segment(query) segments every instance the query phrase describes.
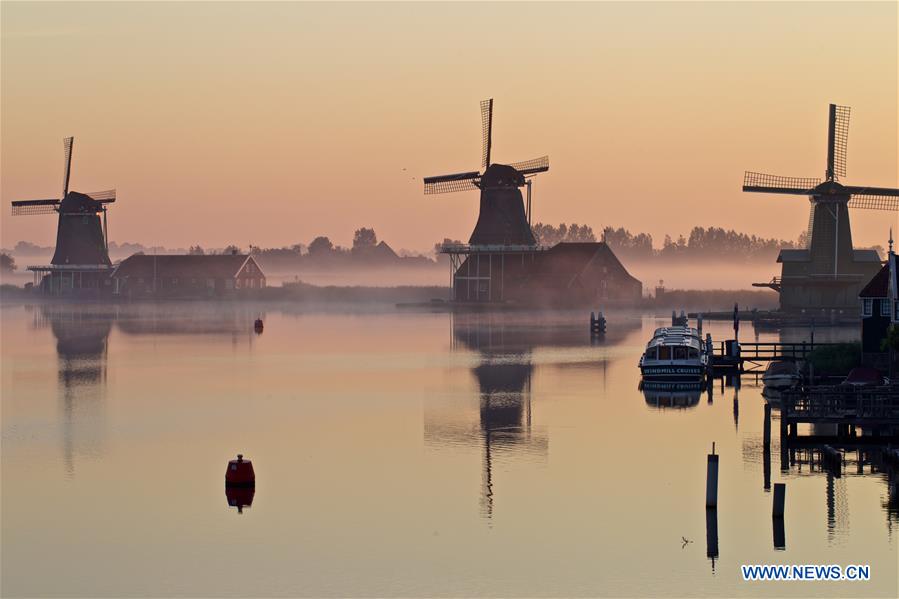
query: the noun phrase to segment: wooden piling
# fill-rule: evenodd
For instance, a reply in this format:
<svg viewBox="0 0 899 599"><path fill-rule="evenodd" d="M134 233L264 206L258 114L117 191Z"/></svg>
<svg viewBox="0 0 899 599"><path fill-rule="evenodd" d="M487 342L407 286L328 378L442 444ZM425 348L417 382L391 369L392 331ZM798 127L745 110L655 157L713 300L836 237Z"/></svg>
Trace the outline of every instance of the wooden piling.
<svg viewBox="0 0 899 599"><path fill-rule="evenodd" d="M775 483L774 486L772 513L772 517L777 518L783 518L785 511L785 499L786 487L785 483Z"/></svg>
<svg viewBox="0 0 899 599"><path fill-rule="evenodd" d="M718 479L719 457L715 452L715 445L713 441L712 449L712 453L707 455L707 474L706 497L706 508L716 508L718 495Z"/></svg>
<svg viewBox="0 0 899 599"><path fill-rule="evenodd" d="M785 533L784 518L780 517L776 517L772 519L773 535L773 545L775 550L785 550L786 546L785 539Z"/></svg>
<svg viewBox="0 0 899 599"><path fill-rule="evenodd" d="M719 556L718 541L717 510L716 508L706 508L706 515L707 557L713 560Z"/></svg>

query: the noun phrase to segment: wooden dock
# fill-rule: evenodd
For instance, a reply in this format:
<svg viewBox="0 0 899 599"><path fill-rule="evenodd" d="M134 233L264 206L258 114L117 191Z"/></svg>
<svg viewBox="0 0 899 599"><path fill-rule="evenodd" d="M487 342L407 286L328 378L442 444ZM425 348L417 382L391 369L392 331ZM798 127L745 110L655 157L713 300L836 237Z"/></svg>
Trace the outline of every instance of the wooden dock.
<svg viewBox="0 0 899 599"><path fill-rule="evenodd" d="M853 387L844 385L803 387L781 393L781 434L785 437L796 437L796 428L799 423L817 424L836 424L841 432L840 436L853 436L855 427L860 427L876 436L899 436L899 383L875 387Z"/></svg>
<svg viewBox="0 0 899 599"><path fill-rule="evenodd" d="M768 362L776 360L805 360L812 351L819 348L840 345L835 343L783 342L739 342L739 352L735 352L731 341L718 341L713 348L713 368L719 371L760 372Z"/></svg>

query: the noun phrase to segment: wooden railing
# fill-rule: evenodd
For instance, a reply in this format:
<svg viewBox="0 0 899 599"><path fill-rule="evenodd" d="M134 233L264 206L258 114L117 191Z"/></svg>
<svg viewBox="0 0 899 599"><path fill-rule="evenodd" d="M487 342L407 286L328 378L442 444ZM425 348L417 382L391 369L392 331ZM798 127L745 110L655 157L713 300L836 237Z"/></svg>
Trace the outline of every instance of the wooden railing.
<svg viewBox="0 0 899 599"><path fill-rule="evenodd" d="M817 422L842 422L865 423L882 425L895 424L899 425L899 384L872 387L830 386L808 387L782 393L782 418L788 421Z"/></svg>

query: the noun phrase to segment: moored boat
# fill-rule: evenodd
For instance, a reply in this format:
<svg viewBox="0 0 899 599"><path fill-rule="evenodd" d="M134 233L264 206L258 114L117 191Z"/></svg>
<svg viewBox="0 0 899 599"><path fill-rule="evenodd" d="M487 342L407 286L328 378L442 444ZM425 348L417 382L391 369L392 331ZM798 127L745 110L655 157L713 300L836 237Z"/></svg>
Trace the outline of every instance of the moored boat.
<svg viewBox="0 0 899 599"><path fill-rule="evenodd" d="M699 331L694 328L681 324L673 326L660 328L655 331L640 359L639 365L644 380L699 380L705 377L710 367L710 343L703 343Z"/></svg>
<svg viewBox="0 0 899 599"><path fill-rule="evenodd" d="M773 389L787 389L795 386L800 382L801 378L797 362L789 360L776 360L770 362L762 376L762 380L765 387Z"/></svg>

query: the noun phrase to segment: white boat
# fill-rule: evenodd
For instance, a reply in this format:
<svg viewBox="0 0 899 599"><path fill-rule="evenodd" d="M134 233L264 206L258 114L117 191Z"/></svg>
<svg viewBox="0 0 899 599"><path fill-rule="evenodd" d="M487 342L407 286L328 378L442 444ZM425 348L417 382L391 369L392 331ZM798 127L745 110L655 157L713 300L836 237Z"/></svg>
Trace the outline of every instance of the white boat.
<svg viewBox="0 0 899 599"><path fill-rule="evenodd" d="M771 361L768 365L762 377L762 380L765 387L773 389L786 389L794 387L800 382L801 378L798 367L795 361Z"/></svg>
<svg viewBox="0 0 899 599"><path fill-rule="evenodd" d="M706 375L710 367L711 342L703 343L700 332L696 329L685 325L676 325L656 329L641 358L639 364L644 380L700 380Z"/></svg>

